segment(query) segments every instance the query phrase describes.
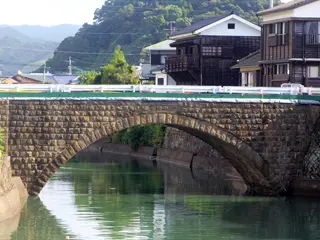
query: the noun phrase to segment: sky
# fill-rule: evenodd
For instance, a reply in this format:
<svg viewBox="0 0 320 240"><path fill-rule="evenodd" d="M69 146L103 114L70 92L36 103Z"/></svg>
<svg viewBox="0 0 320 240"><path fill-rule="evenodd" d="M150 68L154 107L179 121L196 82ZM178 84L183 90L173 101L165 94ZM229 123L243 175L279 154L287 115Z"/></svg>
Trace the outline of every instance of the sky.
<svg viewBox="0 0 320 240"><path fill-rule="evenodd" d="M49 26L61 24L74 24L81 25L85 23L85 22L92 23L94 11L102 6L105 0L1 0L1 5L0 24L17 25L21 25L25 24L30 25L38 25Z"/></svg>
<svg viewBox="0 0 320 240"><path fill-rule="evenodd" d="M102 6L105 0L1 0L1 5L0 24L17 25L21 25L25 24L30 25L38 25L49 26L61 24L74 24L81 25L87 22L92 23L94 11ZM283 2L287 2L291 0L283 0Z"/></svg>

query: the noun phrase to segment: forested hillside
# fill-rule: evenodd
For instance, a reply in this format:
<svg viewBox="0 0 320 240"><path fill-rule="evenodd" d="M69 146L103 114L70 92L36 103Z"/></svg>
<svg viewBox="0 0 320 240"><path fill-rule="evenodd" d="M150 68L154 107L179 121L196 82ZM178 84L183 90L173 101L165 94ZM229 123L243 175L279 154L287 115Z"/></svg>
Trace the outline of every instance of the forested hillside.
<svg viewBox="0 0 320 240"><path fill-rule="evenodd" d="M45 41L31 38L11 28L7 27L2 27L4 28L0 28L0 70L3 76L9 76L17 73L18 70L27 72L32 71L40 67L47 59L51 57L54 51L58 45L58 43Z"/></svg>
<svg viewBox="0 0 320 240"><path fill-rule="evenodd" d="M63 72L67 71L65 61L71 56L73 59L73 65L84 70L99 69L99 67L106 64L111 57L116 46L120 44L124 52L129 63L134 64L139 64L139 56L143 47L168 38L170 21L174 21L177 30L185 27L198 20L226 13L233 12L253 22L257 23L256 11L257 12L269 7L269 0L107 0L103 6L94 13L94 23L91 25L85 23L75 36L67 38L60 44L52 59L48 61L48 66L50 66L52 71L59 72Z"/></svg>

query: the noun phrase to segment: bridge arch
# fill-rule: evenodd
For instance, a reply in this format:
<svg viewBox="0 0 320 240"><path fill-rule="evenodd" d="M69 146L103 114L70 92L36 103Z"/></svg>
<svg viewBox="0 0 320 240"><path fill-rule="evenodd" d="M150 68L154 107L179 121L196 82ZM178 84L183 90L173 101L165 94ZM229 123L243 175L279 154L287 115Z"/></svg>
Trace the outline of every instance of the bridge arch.
<svg viewBox="0 0 320 240"><path fill-rule="evenodd" d="M201 120L179 114L159 113L152 113L148 114L144 114L127 117L123 117L119 118L115 121L106 123L105 125L92 131L82 134L78 141L74 141L65 148L54 160L50 162L36 178L28 189L29 194L33 196L37 196L45 185L54 174L77 153L91 144L104 137L110 137L117 132L131 127L152 124L162 124L182 130L197 137L210 145L221 153L224 157L228 158L231 164L240 174L248 186L253 188L266 190L266 192L271 191L271 186L268 180L268 163L246 143L238 139L234 135L227 131L206 121Z"/></svg>

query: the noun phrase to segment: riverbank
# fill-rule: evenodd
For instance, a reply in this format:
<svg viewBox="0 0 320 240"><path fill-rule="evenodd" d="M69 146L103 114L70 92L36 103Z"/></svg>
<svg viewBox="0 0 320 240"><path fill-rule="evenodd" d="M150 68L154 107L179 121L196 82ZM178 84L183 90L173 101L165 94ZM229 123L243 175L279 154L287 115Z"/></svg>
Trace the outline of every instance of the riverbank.
<svg viewBox="0 0 320 240"><path fill-rule="evenodd" d="M10 157L2 157L0 160L0 239L6 239L11 233L17 229L20 217L21 210L25 205L28 197L28 193L21 180L20 177L12 177L10 162Z"/></svg>
<svg viewBox="0 0 320 240"><path fill-rule="evenodd" d="M140 146L136 151L131 149L130 146L124 144L114 143L107 142L106 140L100 140L83 150L83 152L93 153L98 152L124 155L138 158L143 159L153 160L171 163L177 165L203 171L208 171L212 173L217 176L224 175L228 178L242 180L242 179L238 172L224 159L216 158L212 157L200 156L192 152L184 151L180 149L176 149L160 148L155 151L154 147L144 146Z"/></svg>

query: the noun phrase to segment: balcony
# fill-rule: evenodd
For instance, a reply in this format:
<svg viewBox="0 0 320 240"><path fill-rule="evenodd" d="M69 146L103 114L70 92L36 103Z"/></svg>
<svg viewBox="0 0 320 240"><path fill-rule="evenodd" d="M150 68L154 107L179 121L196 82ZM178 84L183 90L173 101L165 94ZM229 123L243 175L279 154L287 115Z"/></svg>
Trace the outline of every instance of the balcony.
<svg viewBox="0 0 320 240"><path fill-rule="evenodd" d="M183 72L197 68L199 68L200 64L199 63L199 59L200 59L198 55L180 55L182 56L177 55L176 56L168 57L166 58L165 69L166 67L166 72Z"/></svg>
<svg viewBox="0 0 320 240"><path fill-rule="evenodd" d="M320 34L307 34L305 40L307 45L308 44L320 44Z"/></svg>

